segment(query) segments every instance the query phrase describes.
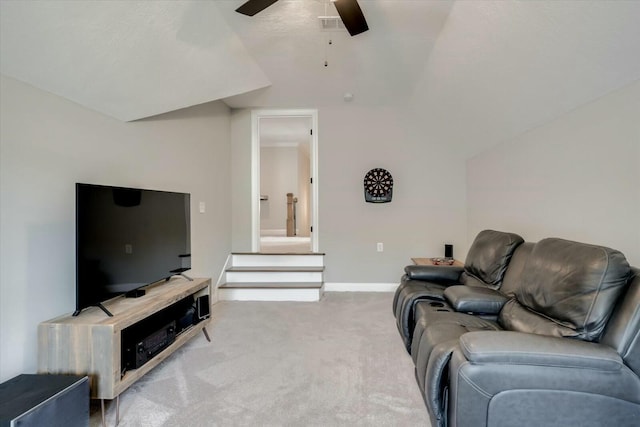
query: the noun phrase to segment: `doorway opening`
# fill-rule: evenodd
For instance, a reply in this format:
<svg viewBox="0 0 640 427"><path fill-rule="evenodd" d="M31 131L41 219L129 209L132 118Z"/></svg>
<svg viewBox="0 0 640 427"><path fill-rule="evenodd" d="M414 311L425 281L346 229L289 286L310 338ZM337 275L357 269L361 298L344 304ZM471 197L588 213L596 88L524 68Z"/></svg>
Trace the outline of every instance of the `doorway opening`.
<svg viewBox="0 0 640 427"><path fill-rule="evenodd" d="M252 159L253 179L252 183L253 209L252 251L266 253L309 253L318 251L317 226L318 199L317 192L317 110L257 110L252 113Z"/></svg>

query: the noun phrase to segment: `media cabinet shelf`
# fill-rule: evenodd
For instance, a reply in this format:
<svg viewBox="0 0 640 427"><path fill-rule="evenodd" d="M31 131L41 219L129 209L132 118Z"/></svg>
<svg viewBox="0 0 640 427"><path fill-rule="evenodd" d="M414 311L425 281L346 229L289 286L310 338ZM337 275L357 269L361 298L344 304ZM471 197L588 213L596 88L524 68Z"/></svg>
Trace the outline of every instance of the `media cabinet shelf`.
<svg viewBox="0 0 640 427"><path fill-rule="evenodd" d="M168 357L185 343L203 330L211 319L206 319L190 327L177 336L174 342L138 369L128 371L121 375L121 333L124 329L137 323L190 295L199 296L211 293L211 278L199 278L191 281L181 278L174 278L169 281L147 286L145 296L137 298L117 297L102 304L114 315L109 317L97 307L88 308L75 317L68 315L61 316L42 323L38 326L38 372L56 374L78 374L89 375L91 382L91 397L95 399L114 399L136 381Z"/></svg>

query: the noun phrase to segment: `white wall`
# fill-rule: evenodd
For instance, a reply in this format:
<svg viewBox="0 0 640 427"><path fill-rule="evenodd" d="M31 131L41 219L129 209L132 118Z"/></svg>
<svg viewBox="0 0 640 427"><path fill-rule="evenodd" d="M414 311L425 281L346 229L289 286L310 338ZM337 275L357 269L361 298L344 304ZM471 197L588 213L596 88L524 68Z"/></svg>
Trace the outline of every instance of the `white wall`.
<svg viewBox="0 0 640 427"><path fill-rule="evenodd" d="M445 145L430 137L422 125L421 120L397 108L368 108L350 105L342 107L320 109L319 118L319 161L320 209L319 216L320 250L326 253L326 282L397 283L411 257L444 256L444 243L454 243L455 255L464 258L466 252L465 231L464 162ZM375 167L385 168L392 174L394 181L393 202L381 204L365 203L363 181L366 172ZM384 252L376 252L377 242L384 243Z"/></svg>
<svg viewBox="0 0 640 427"><path fill-rule="evenodd" d="M217 277L230 248L230 147L229 110L223 103L210 103L138 122L124 123L97 113L9 78L0 77L0 236L0 382L21 373L36 372L37 342L37 323L73 311L75 307L75 182L82 182L188 192L192 194L192 263L194 276ZM200 215L197 208L200 201L206 202L206 212Z"/></svg>
<svg viewBox="0 0 640 427"><path fill-rule="evenodd" d="M293 193L294 197L298 197L298 147L275 147L265 146L260 148L260 195L268 195L268 200L260 202L260 230L286 230L287 210L287 193Z"/></svg>
<svg viewBox="0 0 640 427"><path fill-rule="evenodd" d="M640 266L640 80L626 87L579 108L529 132L512 139L469 160L467 165L468 217L469 240L485 227L516 232L531 242L553 236L613 247L623 252L632 264Z"/></svg>
<svg viewBox="0 0 640 427"><path fill-rule="evenodd" d="M250 252L252 248L252 206L251 202L252 192L251 188L252 180L252 143L252 132L251 111L244 109L231 111L231 198L232 220L232 252Z"/></svg>
<svg viewBox="0 0 640 427"><path fill-rule="evenodd" d="M640 76L640 26L637 21L640 14L640 1L593 1L452 1L451 11L428 58L422 76L414 91L414 110L420 111L424 129L442 136L441 142L448 145L454 144L469 157L519 135L637 80Z"/></svg>
<svg viewBox="0 0 640 427"><path fill-rule="evenodd" d="M319 186L319 225L318 229L319 251L325 253L325 282L344 283L398 283L404 266L411 263L411 256L444 256L444 243L454 243L454 255L462 259L466 256L465 164L460 154L425 133L421 120L397 108L368 108L352 105L319 109L318 149L319 153L319 171L313 182ZM234 176L233 189L233 239L234 251L251 251L250 231L250 177L241 173L251 170L250 110L238 110L232 114L233 163L232 167ZM381 167L390 171L394 179L394 194L392 203L380 204L364 203L363 179L366 172L375 167ZM384 243L384 252L376 252L376 242Z"/></svg>

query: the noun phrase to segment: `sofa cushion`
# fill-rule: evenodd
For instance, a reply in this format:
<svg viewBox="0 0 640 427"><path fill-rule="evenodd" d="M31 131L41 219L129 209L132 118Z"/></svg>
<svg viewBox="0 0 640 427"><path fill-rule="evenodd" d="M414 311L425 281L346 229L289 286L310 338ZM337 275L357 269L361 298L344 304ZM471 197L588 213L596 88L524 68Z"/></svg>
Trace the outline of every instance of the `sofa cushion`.
<svg viewBox="0 0 640 427"><path fill-rule="evenodd" d="M563 325L556 320L552 320L533 311L525 307L514 298L506 302L499 315L498 320L500 325L505 329L512 331L526 332L533 334L560 337L570 337L579 338L579 333L570 325Z"/></svg>
<svg viewBox="0 0 640 427"><path fill-rule="evenodd" d="M529 256L534 246L534 242L524 242L523 244L519 245L514 252L504 276L502 284L499 291L511 298L514 294L515 290L519 287L522 279L522 272Z"/></svg>
<svg viewBox="0 0 640 427"><path fill-rule="evenodd" d="M499 322L506 329L547 335L570 336L589 341L598 340L612 312L614 305L629 281L631 270L623 254L613 249L555 238L547 238L536 243L523 269L521 284L515 291L515 300L505 305L499 316Z"/></svg>
<svg viewBox="0 0 640 427"><path fill-rule="evenodd" d="M490 230L484 230L477 235L469 250L465 263L465 273L462 277L463 283L468 286L488 286L495 289L499 288L510 260L515 250L523 241L522 237L516 234Z"/></svg>

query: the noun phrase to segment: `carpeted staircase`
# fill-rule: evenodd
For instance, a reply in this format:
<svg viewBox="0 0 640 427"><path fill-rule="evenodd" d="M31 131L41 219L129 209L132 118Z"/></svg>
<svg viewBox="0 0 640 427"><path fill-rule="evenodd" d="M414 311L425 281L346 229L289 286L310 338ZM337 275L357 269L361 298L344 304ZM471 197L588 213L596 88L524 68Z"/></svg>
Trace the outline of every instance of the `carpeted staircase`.
<svg viewBox="0 0 640 427"><path fill-rule="evenodd" d="M217 289L218 300L259 301L319 301L322 297L323 291L324 253L306 253L302 254L282 253L232 253L228 261L220 283Z"/></svg>

